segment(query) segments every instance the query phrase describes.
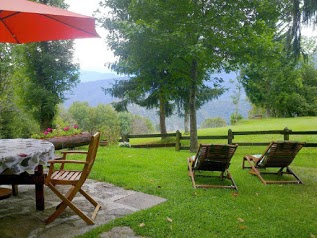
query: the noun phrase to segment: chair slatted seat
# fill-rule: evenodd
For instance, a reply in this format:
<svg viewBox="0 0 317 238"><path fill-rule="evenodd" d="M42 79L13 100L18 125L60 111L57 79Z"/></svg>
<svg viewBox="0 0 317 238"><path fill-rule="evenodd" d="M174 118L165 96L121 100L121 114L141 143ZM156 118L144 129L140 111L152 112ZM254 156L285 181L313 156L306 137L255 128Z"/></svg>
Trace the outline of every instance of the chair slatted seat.
<svg viewBox="0 0 317 238"><path fill-rule="evenodd" d="M244 156L242 166L243 169L250 168L250 173L258 176L262 183L267 184L277 184L275 183L284 184L301 184L303 183L299 178L289 167L289 166L293 161L298 153L304 145L306 143L298 142L284 141L280 142L276 142L272 141L268 146L262 155L258 156L252 155L248 155ZM296 180L265 180L261 174L276 174L281 176L284 174L289 174L293 176ZM279 168L278 172L269 172L263 171L268 168ZM245 166L246 160L251 166Z"/></svg>
<svg viewBox="0 0 317 238"><path fill-rule="evenodd" d="M188 158L188 164L189 176L191 177L194 189L195 188L232 188L237 190L237 187L229 171L230 162L238 146L236 145L218 145L214 144L208 145L200 144L197 154L193 157ZM218 185L204 184L198 185L195 180L196 172L200 171L208 171L212 172L216 171L220 172L220 179L226 178L231 181L231 185L228 186L224 185Z"/></svg>

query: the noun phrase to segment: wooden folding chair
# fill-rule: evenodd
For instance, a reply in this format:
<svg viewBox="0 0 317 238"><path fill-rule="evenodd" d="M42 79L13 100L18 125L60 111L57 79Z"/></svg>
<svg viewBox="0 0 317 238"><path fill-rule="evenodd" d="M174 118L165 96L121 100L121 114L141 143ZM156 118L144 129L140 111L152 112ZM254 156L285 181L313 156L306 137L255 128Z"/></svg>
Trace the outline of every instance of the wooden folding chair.
<svg viewBox="0 0 317 238"><path fill-rule="evenodd" d="M230 165L231 158L232 158L238 146L239 145L217 145L213 144L209 145L205 145L201 144L196 155L192 157L188 158L188 166L189 176L191 177L193 186L195 188L232 188L238 190L236 185L228 169ZM231 185L210 185L212 184L204 185L197 185L195 180L196 172L200 171L208 171L212 172L216 171L221 172L220 177L221 181L224 178L231 180ZM214 176L208 176L211 177L216 177Z"/></svg>
<svg viewBox="0 0 317 238"><path fill-rule="evenodd" d="M92 136L89 146L88 152L78 151L63 151L63 160L55 160L49 161L50 165L48 174L46 178L45 183L62 201L57 207L55 212L45 221L47 224L52 222L68 207L69 207L88 224L90 225L94 224L94 220L98 212L101 207L101 205L92 198L89 194L82 190L82 186L88 177L89 175L95 160L98 148L100 136L99 132ZM91 217L89 217L80 210L72 201L78 192L84 196L95 208L93 213ZM70 160L66 160L66 154L86 154L86 161ZM83 164L83 170L65 170L64 167L65 164ZM72 185L68 192L64 196L56 187L56 185ZM60 164L61 166L56 171L55 164Z"/></svg>
<svg viewBox="0 0 317 238"><path fill-rule="evenodd" d="M248 155L244 156L242 166L243 169L250 168L250 173L256 175L260 179L263 184L304 184L299 178L289 167L289 166L293 161L297 154L301 149L305 143L285 141L281 142L271 142L264 152L264 153L258 156L254 155ZM289 174L293 176L296 180L265 180L262 175L265 174L273 174L282 176L284 174ZM270 168L278 168L277 172L264 171ZM246 160L251 166L245 166Z"/></svg>

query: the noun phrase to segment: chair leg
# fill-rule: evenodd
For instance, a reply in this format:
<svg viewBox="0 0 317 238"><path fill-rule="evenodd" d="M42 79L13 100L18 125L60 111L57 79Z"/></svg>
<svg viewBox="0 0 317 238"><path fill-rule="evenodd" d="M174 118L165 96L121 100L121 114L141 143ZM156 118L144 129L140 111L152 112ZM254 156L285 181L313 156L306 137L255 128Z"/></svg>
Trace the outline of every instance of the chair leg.
<svg viewBox="0 0 317 238"><path fill-rule="evenodd" d="M287 168L287 172L293 175L297 180L300 184L304 184L298 176L288 167Z"/></svg>
<svg viewBox="0 0 317 238"><path fill-rule="evenodd" d="M247 157L245 157L249 164L250 164L251 168L250 173L255 175L259 177L258 178L262 181L261 182L266 185L267 184L266 182L261 175L260 171L256 168L255 167L252 161L246 156Z"/></svg>
<svg viewBox="0 0 317 238"><path fill-rule="evenodd" d="M54 221L57 217L61 215L61 214L66 208L68 206L79 216L89 225L93 225L94 223L94 221L86 215L78 208L71 202L72 200L75 196L78 191L77 189L73 189L73 190L69 196L67 198L62 194L50 183L47 184L47 185L63 202L59 205L57 209L45 222L48 224Z"/></svg>
<svg viewBox="0 0 317 238"><path fill-rule="evenodd" d="M252 160L254 159L250 158L250 155L247 155L243 157L242 165L242 169L250 169L251 167L245 165L245 163L247 160L250 164L251 159Z"/></svg>
<svg viewBox="0 0 317 238"><path fill-rule="evenodd" d="M237 185L236 184L232 176L231 177L231 173L227 170L227 178L231 180L232 184L234 189L238 191Z"/></svg>
<svg viewBox="0 0 317 238"><path fill-rule="evenodd" d="M69 197L75 187L73 186L71 186L71 187L64 196L65 197L69 199ZM61 203L56 206L56 210L63 204L64 204L63 200L60 202ZM66 205L65 208L67 207ZM53 186L55 186L54 184Z"/></svg>
<svg viewBox="0 0 317 238"><path fill-rule="evenodd" d="M193 170L192 169L192 163L190 157L188 160L188 166L189 176L191 177L192 183L194 188L196 188L195 179L194 180L195 175Z"/></svg>
<svg viewBox="0 0 317 238"><path fill-rule="evenodd" d="M101 207L101 205L96 201L87 193L84 190L80 189L79 192L92 204L95 208L95 210L94 211L91 219L94 220L98 212Z"/></svg>
<svg viewBox="0 0 317 238"><path fill-rule="evenodd" d="M63 200L65 199L63 195L55 188L55 186L50 183L47 183L49 184L45 184L63 201L56 207L56 211L49 217L45 220L45 223L48 224L54 221L57 217L61 215L62 212L66 209L67 205L65 201Z"/></svg>
<svg viewBox="0 0 317 238"><path fill-rule="evenodd" d="M244 156L242 164L242 169L245 169L245 164L246 158Z"/></svg>

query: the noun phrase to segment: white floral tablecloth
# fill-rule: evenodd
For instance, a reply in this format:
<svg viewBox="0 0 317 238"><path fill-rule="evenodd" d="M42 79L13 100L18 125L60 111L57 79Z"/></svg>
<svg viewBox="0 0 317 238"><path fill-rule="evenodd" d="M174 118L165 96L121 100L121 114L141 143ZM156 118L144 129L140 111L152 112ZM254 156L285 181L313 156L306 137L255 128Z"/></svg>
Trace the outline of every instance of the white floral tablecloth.
<svg viewBox="0 0 317 238"><path fill-rule="evenodd" d="M44 140L28 139L0 139L0 174L8 168L12 174L20 174L24 172L33 173L35 169L38 165L47 165L48 160L54 159L55 155L54 156L55 149L53 144L49 142Z"/></svg>

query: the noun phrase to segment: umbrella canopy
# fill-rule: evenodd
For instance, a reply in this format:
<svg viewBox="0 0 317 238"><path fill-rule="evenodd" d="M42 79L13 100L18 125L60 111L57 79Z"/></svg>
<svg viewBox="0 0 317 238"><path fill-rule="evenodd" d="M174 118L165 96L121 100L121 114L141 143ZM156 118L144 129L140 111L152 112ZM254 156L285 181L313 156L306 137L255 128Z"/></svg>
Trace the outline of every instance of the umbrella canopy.
<svg viewBox="0 0 317 238"><path fill-rule="evenodd" d="M15 43L23 43L56 40L63 40L79 38L84 38L99 37L99 36L95 29L95 19L91 17L79 14L62 9L24 0L0 0L0 42Z"/></svg>

